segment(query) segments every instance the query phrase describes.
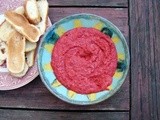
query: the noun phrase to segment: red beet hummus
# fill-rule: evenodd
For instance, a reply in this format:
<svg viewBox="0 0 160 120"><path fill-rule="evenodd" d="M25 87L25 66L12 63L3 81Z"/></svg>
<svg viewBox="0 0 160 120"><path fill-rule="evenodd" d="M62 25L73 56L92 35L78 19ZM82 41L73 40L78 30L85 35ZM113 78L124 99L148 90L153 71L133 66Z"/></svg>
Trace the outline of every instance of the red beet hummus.
<svg viewBox="0 0 160 120"><path fill-rule="evenodd" d="M55 46L52 53L52 60L51 65L53 69L56 76L60 83L70 90L74 91L81 94L88 94L106 90L108 86L112 84L112 78L115 72L117 65L117 56L116 49L110 37L93 28L85 28L81 27L83 28L76 28L71 30L67 32L61 37L59 39L55 45Z"/></svg>

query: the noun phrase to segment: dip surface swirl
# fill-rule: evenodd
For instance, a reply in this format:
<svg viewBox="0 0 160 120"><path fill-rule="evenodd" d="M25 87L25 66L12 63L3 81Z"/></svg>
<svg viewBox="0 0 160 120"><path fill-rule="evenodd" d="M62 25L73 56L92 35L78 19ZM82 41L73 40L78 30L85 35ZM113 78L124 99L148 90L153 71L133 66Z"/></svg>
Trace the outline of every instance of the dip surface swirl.
<svg viewBox="0 0 160 120"><path fill-rule="evenodd" d="M74 91L81 94L86 94L95 93L100 91L107 90L107 88L112 82L112 78L116 70L117 64L117 54L115 46L110 37L99 31L93 28L86 28L82 27L80 28L76 28L64 33L64 35L59 38L54 47L52 54L52 58L51 65L56 76L56 77L60 83L70 90Z"/></svg>

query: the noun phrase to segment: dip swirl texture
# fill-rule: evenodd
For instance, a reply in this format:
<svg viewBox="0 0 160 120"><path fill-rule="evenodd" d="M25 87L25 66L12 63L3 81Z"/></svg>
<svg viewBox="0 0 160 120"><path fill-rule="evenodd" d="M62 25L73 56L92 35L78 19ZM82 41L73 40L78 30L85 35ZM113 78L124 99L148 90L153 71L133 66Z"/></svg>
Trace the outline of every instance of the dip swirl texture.
<svg viewBox="0 0 160 120"><path fill-rule="evenodd" d="M116 70L117 64L117 53L114 44L109 36L93 28L86 28L82 27L80 28L76 28L69 31L64 34L59 39L55 45L55 46L52 53L52 58L51 65L58 81L70 90L74 91L81 94L88 94L97 92L105 90L107 90L107 88L112 82L112 78Z"/></svg>

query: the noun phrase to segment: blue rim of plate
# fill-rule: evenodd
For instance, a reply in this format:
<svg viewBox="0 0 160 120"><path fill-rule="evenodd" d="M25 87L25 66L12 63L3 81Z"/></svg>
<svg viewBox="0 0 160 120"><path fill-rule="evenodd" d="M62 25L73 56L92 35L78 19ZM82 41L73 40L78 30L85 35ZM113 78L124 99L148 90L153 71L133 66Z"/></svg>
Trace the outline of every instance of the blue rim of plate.
<svg viewBox="0 0 160 120"><path fill-rule="evenodd" d="M117 92L124 82L125 80L129 69L130 59L129 51L127 43L123 35L119 29L112 23L108 20L99 16L92 14L84 13L80 13L82 14L76 14L66 17L55 23L48 30L43 37L41 42L40 43L38 51L38 67L41 79L44 84L51 93L62 100L68 103L79 105L89 105L98 103L107 99L113 95ZM113 40L116 47L117 52L118 56L118 61L119 59L118 66L121 68L117 68L117 69L113 78L112 84L104 91L101 91L101 92L84 95L76 93L73 91L69 90L64 86L60 83L58 81L56 78L50 65L51 58L53 47L55 43L61 35L62 35L67 31L77 27L93 27L99 30L102 30L103 28L107 28L107 34L112 36L111 40Z"/></svg>

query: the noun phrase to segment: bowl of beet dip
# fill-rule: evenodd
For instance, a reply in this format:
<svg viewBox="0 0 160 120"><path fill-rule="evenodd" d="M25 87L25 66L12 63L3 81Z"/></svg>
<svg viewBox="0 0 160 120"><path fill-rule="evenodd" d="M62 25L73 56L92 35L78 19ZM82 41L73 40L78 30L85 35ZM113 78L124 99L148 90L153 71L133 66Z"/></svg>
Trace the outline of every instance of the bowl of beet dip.
<svg viewBox="0 0 160 120"><path fill-rule="evenodd" d="M66 17L55 23L53 25L46 33L43 38L40 44L38 54L38 66L40 74L42 81L51 93L59 98L64 101L72 104L83 105L88 105L98 103L107 99L117 92L124 82L128 72L130 59L129 54L127 43L123 35L120 31L116 26L106 19L96 15L83 13L81 14L77 14Z"/></svg>

